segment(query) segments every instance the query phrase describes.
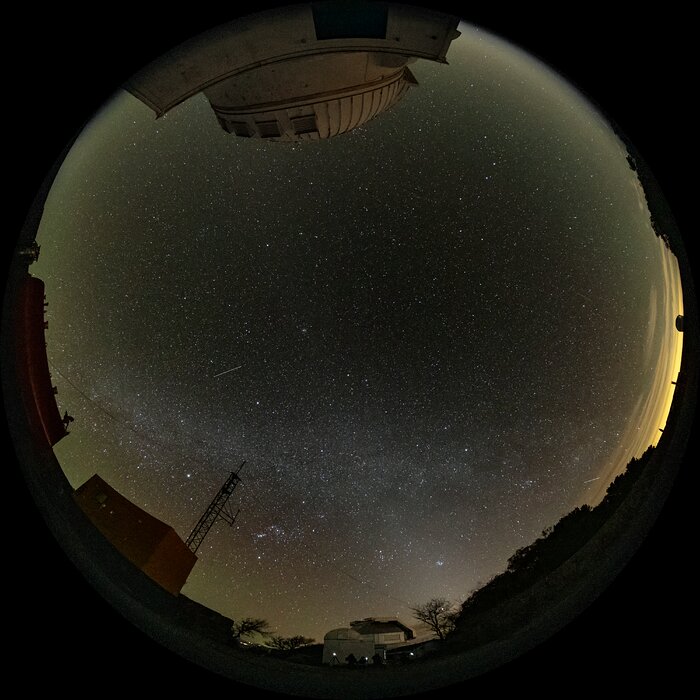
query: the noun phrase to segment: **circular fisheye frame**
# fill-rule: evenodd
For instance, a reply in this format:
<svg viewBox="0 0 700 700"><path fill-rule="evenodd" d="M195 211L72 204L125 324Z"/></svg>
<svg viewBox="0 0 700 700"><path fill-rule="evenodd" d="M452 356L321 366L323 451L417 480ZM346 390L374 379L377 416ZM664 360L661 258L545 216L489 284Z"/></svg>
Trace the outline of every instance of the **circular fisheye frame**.
<svg viewBox="0 0 700 700"><path fill-rule="evenodd" d="M17 493L18 598L28 615L16 638L55 649L49 668L125 690L137 678L159 678L160 689L202 688L318 698L384 698L541 684L544 673L582 674L581 688L612 669L620 645L652 660L642 640L654 623L669 635L669 616L652 592L676 611L688 590L669 585L680 565L669 553L678 529L697 390L697 308L690 265L676 219L683 200L672 190L668 166L633 113L609 107L593 83L580 90L547 64L547 45L463 16L462 11L408 4L330 1L277 7L199 25L145 23L134 35L134 65L103 66L109 88L76 120L71 112L27 121L60 146L46 157L27 158L31 198L19 200L23 223L8 260L2 323L2 382ZM576 83L586 75L567 62L560 68ZM653 658L671 660L672 644Z"/></svg>

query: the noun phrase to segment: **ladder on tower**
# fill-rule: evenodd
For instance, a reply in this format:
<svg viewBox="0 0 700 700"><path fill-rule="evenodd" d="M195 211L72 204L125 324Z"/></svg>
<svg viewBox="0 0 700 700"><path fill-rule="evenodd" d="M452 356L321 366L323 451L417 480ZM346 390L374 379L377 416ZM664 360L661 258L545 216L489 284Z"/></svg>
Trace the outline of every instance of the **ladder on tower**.
<svg viewBox="0 0 700 700"><path fill-rule="evenodd" d="M241 480L238 474L244 465L245 460L234 473L232 472L205 511L186 540L186 545L193 553L197 551L213 524L220 518L232 526L240 512L239 508L234 515L228 504L229 498Z"/></svg>

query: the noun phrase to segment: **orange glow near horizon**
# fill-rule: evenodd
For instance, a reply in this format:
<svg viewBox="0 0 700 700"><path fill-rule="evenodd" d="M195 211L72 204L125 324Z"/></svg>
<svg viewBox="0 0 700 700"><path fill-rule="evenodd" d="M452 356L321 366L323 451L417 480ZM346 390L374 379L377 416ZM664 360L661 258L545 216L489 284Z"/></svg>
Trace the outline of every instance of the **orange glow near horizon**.
<svg viewBox="0 0 700 700"><path fill-rule="evenodd" d="M675 328L676 317L683 314L683 298L680 274L676 257L659 238L659 245L664 282L661 305L657 304L657 291L653 289L650 298L649 329L645 351L649 364L655 368L654 379L648 394L640 397L630 417L625 433L621 436L620 445L604 465L599 478L593 485L596 489L593 493L585 494L583 501L593 506L601 501L611 481L623 471L631 459L640 457L648 447L657 445L665 427L672 403L680 367L683 345L683 334ZM652 344L661 323L661 342L655 356ZM656 312L660 307L661 313Z"/></svg>

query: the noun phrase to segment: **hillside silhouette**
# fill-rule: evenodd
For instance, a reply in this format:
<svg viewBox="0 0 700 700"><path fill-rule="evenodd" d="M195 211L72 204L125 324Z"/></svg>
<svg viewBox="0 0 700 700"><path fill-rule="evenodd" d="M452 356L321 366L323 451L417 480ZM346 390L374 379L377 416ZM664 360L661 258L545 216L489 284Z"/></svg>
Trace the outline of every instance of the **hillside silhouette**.
<svg viewBox="0 0 700 700"><path fill-rule="evenodd" d="M597 506L581 505L561 518L556 524L545 529L534 542L517 550L508 561L506 570L492 578L487 584L472 593L465 601L456 619L454 632L450 635L447 646L464 650L480 646L520 631L528 626L537 617L550 614L549 607L569 588L574 592L585 583L589 567L597 565L606 542L615 537L615 519L610 518L621 508L633 508L641 506L649 493L656 473L662 466L658 448L650 447L638 458L632 458L624 471L611 482L602 501ZM607 529L605 536L593 538Z"/></svg>

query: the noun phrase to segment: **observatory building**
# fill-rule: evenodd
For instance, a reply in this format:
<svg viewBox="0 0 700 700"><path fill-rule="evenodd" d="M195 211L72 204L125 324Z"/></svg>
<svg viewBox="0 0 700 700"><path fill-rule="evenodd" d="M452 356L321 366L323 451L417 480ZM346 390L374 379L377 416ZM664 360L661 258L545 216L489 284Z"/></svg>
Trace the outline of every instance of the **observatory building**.
<svg viewBox="0 0 700 700"><path fill-rule="evenodd" d="M417 81L407 66L420 58L444 64L451 41L459 36L457 17L417 7L378 2L344 3L331 1L280 8L247 17L191 40L145 68L124 85L126 89L161 116L185 100L201 92L206 96L222 130L240 137L292 142L325 139L350 131L393 107Z"/></svg>
<svg viewBox="0 0 700 700"><path fill-rule="evenodd" d="M367 618L350 623L350 627L334 629L325 634L322 660L322 664L348 664L347 657L351 654L358 660L364 659L371 662L374 656L378 654L384 662L387 658L388 653L392 650L415 638L414 631L394 618Z"/></svg>

